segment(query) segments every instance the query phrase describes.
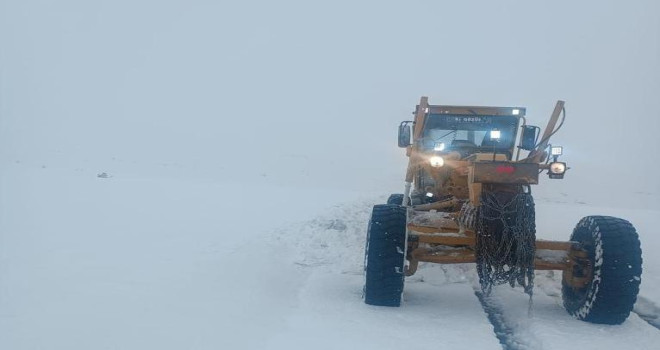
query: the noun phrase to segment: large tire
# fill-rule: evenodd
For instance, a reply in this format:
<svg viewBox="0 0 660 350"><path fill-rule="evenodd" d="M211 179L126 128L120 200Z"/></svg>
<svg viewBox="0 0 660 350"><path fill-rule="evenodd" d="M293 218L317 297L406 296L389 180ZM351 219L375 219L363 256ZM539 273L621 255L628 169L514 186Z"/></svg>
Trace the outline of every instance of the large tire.
<svg viewBox="0 0 660 350"><path fill-rule="evenodd" d="M399 205L375 205L373 210L368 229L365 253L365 269L366 281L364 289L364 302L371 305L400 307L404 283L404 265L406 246L406 208Z"/></svg>
<svg viewBox="0 0 660 350"><path fill-rule="evenodd" d="M403 194L394 194L390 195L387 201L387 204L394 205L402 205L404 196ZM409 198L407 201L407 204L411 203L410 202Z"/></svg>
<svg viewBox="0 0 660 350"><path fill-rule="evenodd" d="M587 251L586 266L592 272L585 274L591 277L585 287L579 288L570 286L567 282L567 277L565 272L562 284L562 294L565 308L572 315L581 320L594 323L605 324L622 324L629 315L635 304L641 280L642 266L642 258L639 238L635 228L627 221L618 218L606 216L589 216L584 218L578 223L571 236L571 241L579 242L583 249ZM580 270L577 265L573 271Z"/></svg>

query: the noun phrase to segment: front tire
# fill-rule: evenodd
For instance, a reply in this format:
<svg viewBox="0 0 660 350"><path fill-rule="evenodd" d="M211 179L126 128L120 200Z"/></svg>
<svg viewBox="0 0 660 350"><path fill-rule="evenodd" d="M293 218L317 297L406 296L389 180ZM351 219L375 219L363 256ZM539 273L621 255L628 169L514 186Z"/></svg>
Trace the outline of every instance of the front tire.
<svg viewBox="0 0 660 350"><path fill-rule="evenodd" d="M387 204L396 205L403 205L403 201L404 195L402 194L392 194L388 197ZM410 200L408 198L407 203L408 204L410 204Z"/></svg>
<svg viewBox="0 0 660 350"><path fill-rule="evenodd" d="M564 273L562 284L562 293L565 309L572 315L581 320L594 323L605 324L621 324L626 320L632 310L638 294L642 270L642 258L639 238L635 228L627 221L618 218L606 216L589 216L584 218L578 223L571 236L571 241L579 242L586 255L582 264L573 266L571 274ZM570 277L576 272L590 277L583 287L576 287L570 283Z"/></svg>
<svg viewBox="0 0 660 350"><path fill-rule="evenodd" d="M400 307L404 283L404 265L406 246L406 208L399 205L389 205L374 205L368 228L365 255L365 274L366 280L364 290L365 303L370 305Z"/></svg>

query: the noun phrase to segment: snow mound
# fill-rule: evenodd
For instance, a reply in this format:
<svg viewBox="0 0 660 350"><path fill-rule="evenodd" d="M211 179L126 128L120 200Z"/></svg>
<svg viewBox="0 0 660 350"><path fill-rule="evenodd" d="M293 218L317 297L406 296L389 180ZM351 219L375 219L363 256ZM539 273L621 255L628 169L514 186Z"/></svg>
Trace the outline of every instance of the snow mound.
<svg viewBox="0 0 660 350"><path fill-rule="evenodd" d="M276 230L274 236L276 242L292 248L291 252L294 265L310 268L323 268L331 272L346 274L363 274L365 239L372 208L374 201L365 200L356 202L345 203L333 206L324 213L310 220L292 224ZM417 272L414 276L407 278L406 283L426 282L431 284L442 285L449 283L474 283L477 279L473 264L440 265L436 264L421 263Z"/></svg>

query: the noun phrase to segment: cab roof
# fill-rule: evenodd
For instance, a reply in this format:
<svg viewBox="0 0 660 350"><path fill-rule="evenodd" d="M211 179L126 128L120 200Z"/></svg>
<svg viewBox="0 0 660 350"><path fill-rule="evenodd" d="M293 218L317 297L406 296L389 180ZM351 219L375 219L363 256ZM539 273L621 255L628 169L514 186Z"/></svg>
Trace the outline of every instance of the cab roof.
<svg viewBox="0 0 660 350"><path fill-rule="evenodd" d="M429 114L441 114L460 115L483 116L515 116L520 117L525 116L526 108L522 107L500 107L478 106L460 106L438 105L429 105L424 113ZM419 105L417 105L415 110L419 109ZM413 112L414 115L417 112Z"/></svg>

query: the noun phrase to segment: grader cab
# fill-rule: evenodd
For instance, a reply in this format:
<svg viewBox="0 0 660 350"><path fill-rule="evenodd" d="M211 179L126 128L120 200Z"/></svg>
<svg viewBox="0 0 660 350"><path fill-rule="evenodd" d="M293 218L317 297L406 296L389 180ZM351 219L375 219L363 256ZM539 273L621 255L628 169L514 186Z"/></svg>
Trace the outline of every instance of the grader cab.
<svg viewBox="0 0 660 350"><path fill-rule="evenodd" d="M409 161L405 179L404 194L392 194L385 205L375 205L369 224L365 256L365 302L372 305L400 306L405 277L415 274L420 262L448 264L476 263L481 289L487 295L494 285L505 283L521 286L532 297L535 270L561 270L564 306L569 313L580 319L596 323L619 324L627 318L636 299L641 279L641 249L637 233L630 223L622 219L603 216L587 216L578 223L569 241L536 240L535 211L531 185L537 185L542 172L552 179L562 179L567 169L566 163L559 161L563 148L550 145L549 140L563 125L565 117L564 101L558 101L542 136L538 127L527 125L525 117L526 109L521 107L488 107L429 105L427 97L423 97L414 112L414 120L402 122L399 127L398 147L405 148Z"/></svg>

